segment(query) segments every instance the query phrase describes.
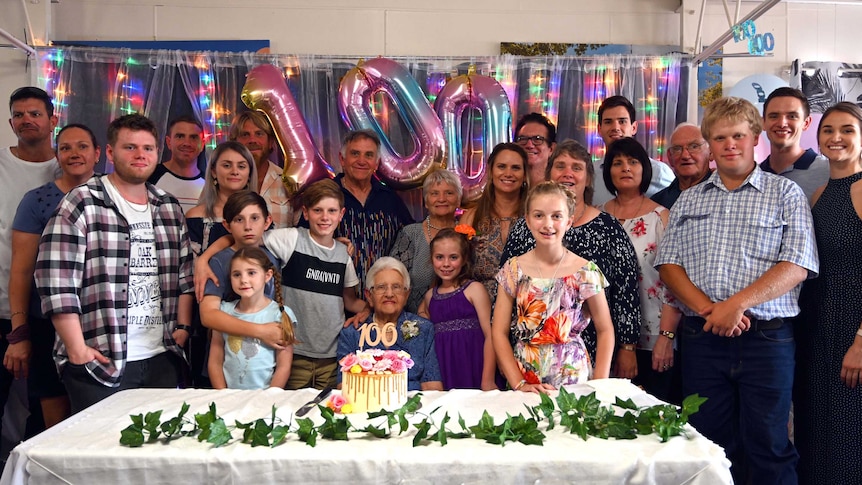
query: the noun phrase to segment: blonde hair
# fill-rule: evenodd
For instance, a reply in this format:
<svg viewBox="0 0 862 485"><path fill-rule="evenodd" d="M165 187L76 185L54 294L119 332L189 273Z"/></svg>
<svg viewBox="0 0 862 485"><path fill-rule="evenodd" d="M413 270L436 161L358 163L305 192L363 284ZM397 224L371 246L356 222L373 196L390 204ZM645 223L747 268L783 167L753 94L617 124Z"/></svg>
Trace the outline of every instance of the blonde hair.
<svg viewBox="0 0 862 485"><path fill-rule="evenodd" d="M729 121L735 123L744 122L748 124L751 131L755 138L759 137L762 130L762 119L758 110L748 101L742 98L734 97L723 97L713 102L706 108L701 126L701 131L704 138L709 142L712 126L720 121Z"/></svg>
<svg viewBox="0 0 862 485"><path fill-rule="evenodd" d="M292 320L285 310L285 306L281 289L281 276L270 259L261 248L253 247L245 247L238 249L231 259L231 266L235 260L243 259L258 265L265 271L273 271L275 288L274 299L278 305L281 313L281 324L285 345L291 345L297 342Z"/></svg>
<svg viewBox="0 0 862 485"><path fill-rule="evenodd" d="M530 189L527 195L525 205L527 213L529 212L532 201L537 197L545 195L555 195L565 199L569 217L573 216L576 203L576 195L564 185L551 181L547 181L536 185Z"/></svg>

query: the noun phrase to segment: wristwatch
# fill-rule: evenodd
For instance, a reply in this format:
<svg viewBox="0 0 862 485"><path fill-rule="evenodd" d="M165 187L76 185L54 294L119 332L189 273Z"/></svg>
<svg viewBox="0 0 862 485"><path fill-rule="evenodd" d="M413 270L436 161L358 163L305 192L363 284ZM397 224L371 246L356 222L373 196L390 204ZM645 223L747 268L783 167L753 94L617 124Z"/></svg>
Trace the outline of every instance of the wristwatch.
<svg viewBox="0 0 862 485"><path fill-rule="evenodd" d="M187 332L191 333L191 326L186 324L177 324L175 330L184 330Z"/></svg>
<svg viewBox="0 0 862 485"><path fill-rule="evenodd" d="M660 336L664 336L668 338L670 340L674 340L675 338L675 333L670 331L662 330L660 330L659 333Z"/></svg>

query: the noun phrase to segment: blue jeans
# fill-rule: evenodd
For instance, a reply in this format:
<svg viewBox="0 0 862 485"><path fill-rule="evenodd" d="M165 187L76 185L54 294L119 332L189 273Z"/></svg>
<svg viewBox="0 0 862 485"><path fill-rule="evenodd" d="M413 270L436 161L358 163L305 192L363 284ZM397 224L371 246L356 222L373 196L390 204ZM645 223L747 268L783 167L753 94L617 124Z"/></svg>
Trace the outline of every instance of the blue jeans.
<svg viewBox="0 0 862 485"><path fill-rule="evenodd" d="M682 355L683 396L697 393L708 399L696 414L691 416L690 422L700 432L724 448L731 463L735 483L778 484L797 484L796 466L798 455L788 436L788 425L793 382L795 345L792 324L786 321L780 328L765 330L751 330L738 337L722 337L702 331L704 320L698 317L684 317L681 325L684 344Z"/></svg>

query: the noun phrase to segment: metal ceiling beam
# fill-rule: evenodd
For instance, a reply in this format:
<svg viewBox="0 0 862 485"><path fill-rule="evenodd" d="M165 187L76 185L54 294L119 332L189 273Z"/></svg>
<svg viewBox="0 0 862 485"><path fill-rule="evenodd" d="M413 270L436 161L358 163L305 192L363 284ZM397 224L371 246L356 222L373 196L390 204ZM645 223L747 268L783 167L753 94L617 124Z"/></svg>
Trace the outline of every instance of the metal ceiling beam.
<svg viewBox="0 0 862 485"><path fill-rule="evenodd" d="M693 59L693 64L697 65L713 55L731 39L733 38L733 28L729 28L725 33L720 36L699 54ZM737 24L741 24L749 20L753 21L759 18L782 0L763 0L759 5L754 8L751 12L740 20Z"/></svg>

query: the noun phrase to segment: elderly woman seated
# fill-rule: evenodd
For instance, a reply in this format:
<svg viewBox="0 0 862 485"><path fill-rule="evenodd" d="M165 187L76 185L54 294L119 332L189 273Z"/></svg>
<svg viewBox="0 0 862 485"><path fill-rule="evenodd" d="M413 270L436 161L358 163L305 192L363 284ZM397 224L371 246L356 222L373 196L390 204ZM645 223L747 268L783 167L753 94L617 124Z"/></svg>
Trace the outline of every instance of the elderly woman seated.
<svg viewBox="0 0 862 485"><path fill-rule="evenodd" d="M381 257L372 266L366 276L366 299L370 304L373 311L364 324L355 329L352 325L342 329L338 343L337 356L339 360L348 354L360 349L378 348L407 351L415 364L408 372L408 390L444 390L434 346L434 328L431 322L419 316L404 310L410 286L410 278L405 265L393 257ZM384 324L394 322L394 335L385 335ZM338 373L339 389L342 376ZM390 342L390 346L385 346L383 342ZM376 323L376 330L371 326Z"/></svg>

